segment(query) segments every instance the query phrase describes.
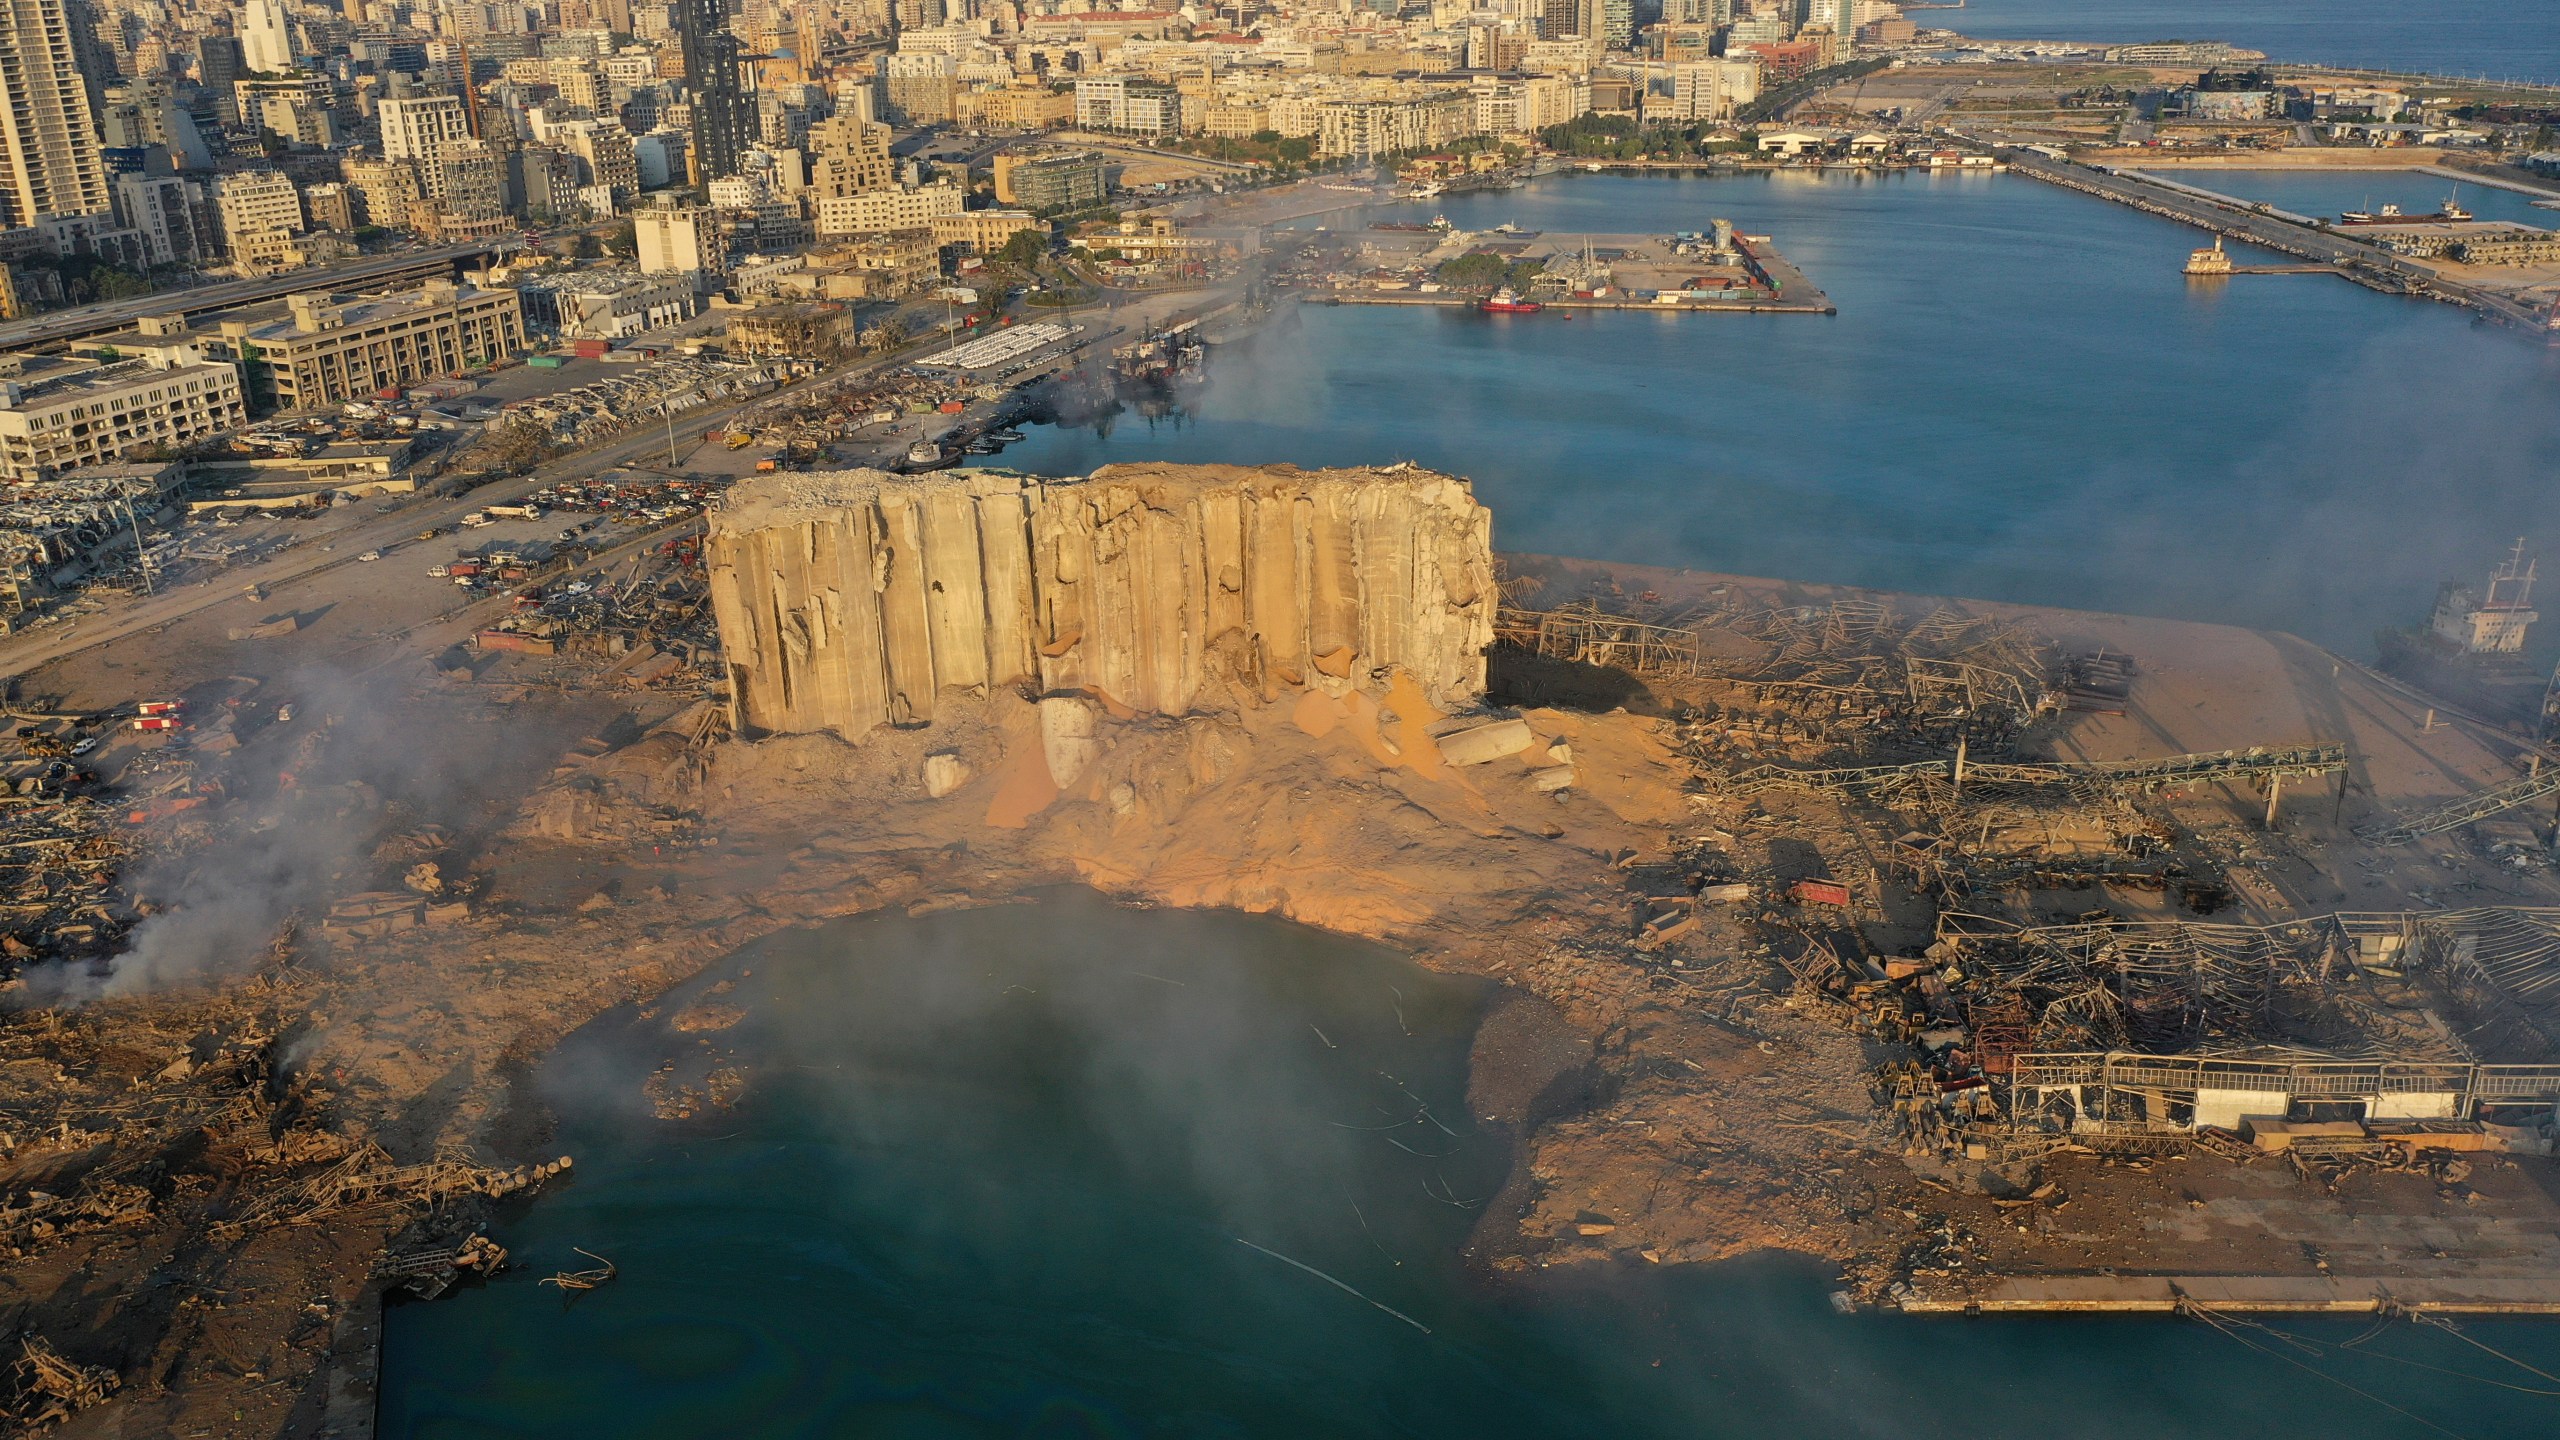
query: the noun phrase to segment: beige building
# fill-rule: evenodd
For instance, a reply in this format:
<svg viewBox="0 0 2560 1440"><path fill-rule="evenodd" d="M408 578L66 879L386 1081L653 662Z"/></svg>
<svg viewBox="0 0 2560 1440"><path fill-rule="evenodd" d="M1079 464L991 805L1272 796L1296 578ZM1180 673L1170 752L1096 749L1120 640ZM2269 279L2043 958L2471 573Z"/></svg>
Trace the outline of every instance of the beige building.
<svg viewBox="0 0 2560 1440"><path fill-rule="evenodd" d="M725 253L714 211L702 206L652 205L634 212L638 267L643 274L717 273L723 270Z"/></svg>
<svg viewBox="0 0 2560 1440"><path fill-rule="evenodd" d="M413 209L423 194L414 168L406 163L379 159L351 157L341 162L342 174L355 196L357 222L394 230L411 226Z"/></svg>
<svg viewBox="0 0 2560 1440"><path fill-rule="evenodd" d="M486 291L439 281L409 292L351 297L314 293L291 295L282 302L218 317L208 344L264 371L278 407L289 409L336 404L421 379L457 372L524 348L524 330L519 296L512 290Z"/></svg>
<svg viewBox="0 0 2560 1440"><path fill-rule="evenodd" d="M1014 235L1027 231L1045 233L1046 227L1027 211L1011 210L965 211L934 217L929 226L936 246L956 246L968 253L986 255L1000 250Z"/></svg>
<svg viewBox="0 0 2560 1440"><path fill-rule="evenodd" d="M819 198L851 196L865 191L887 188L896 184L896 164L890 153L890 126L848 115L840 115L810 126L807 142L811 165L810 187Z"/></svg>
<svg viewBox="0 0 2560 1440"><path fill-rule="evenodd" d="M817 203L816 232L822 236L929 228L937 217L958 214L963 208L963 193L957 185L944 183L913 189L884 189L848 196L822 198Z"/></svg>
<svg viewBox="0 0 2560 1440"><path fill-rule="evenodd" d="M0 479L20 483L79 468L111 462L148 448L180 449L244 426L247 413L237 366L227 362L206 360L190 346L109 361L69 357L8 357L0 362Z"/></svg>
<svg viewBox="0 0 2560 1440"><path fill-rule="evenodd" d="M726 334L730 351L751 356L824 357L839 353L851 345L856 330L852 311L844 305L825 303L763 305L732 317Z"/></svg>
<svg viewBox="0 0 2560 1440"><path fill-rule="evenodd" d="M874 236L810 253L807 269L780 277L777 288L796 291L818 298L836 300L897 298L917 293L940 279L940 249L928 231L915 230Z"/></svg>
<svg viewBox="0 0 2560 1440"><path fill-rule="evenodd" d="M291 178L277 171L242 171L220 175L215 182L215 207L226 250L236 262L273 263L279 237L288 239L302 228L303 214L301 195Z"/></svg>
<svg viewBox="0 0 2560 1440"><path fill-rule="evenodd" d="M311 185L301 191L305 228L345 233L355 229L354 193L347 185L338 183Z"/></svg>
<svg viewBox="0 0 2560 1440"><path fill-rule="evenodd" d="M379 102L377 113L384 155L388 160L418 162L434 159L444 145L469 138L468 121L461 98L450 94L387 98Z"/></svg>
<svg viewBox="0 0 2560 1440"><path fill-rule="evenodd" d="M86 88L76 63L65 0L0 0L0 79L0 229L27 227L49 217L91 215L111 210L107 178Z"/></svg>
<svg viewBox="0 0 2560 1440"><path fill-rule="evenodd" d="M962 93L955 105L957 122L994 129L1041 129L1062 127L1074 123L1075 102L1073 93L1038 87L1009 86Z"/></svg>

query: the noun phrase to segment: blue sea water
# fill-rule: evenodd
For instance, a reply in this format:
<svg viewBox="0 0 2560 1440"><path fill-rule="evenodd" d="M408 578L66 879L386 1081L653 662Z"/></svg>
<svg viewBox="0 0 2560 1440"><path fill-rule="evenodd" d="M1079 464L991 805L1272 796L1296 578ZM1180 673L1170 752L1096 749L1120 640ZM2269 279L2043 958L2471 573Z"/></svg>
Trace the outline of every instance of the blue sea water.
<svg viewBox="0 0 2560 1440"><path fill-rule="evenodd" d="M1025 908L850 922L761 945L657 1011L611 1013L570 1038L540 1075L576 1175L499 1229L517 1264L492 1284L387 1312L380 1432L388 1440L500 1440L504 1437L1542 1437L2039 1437L2104 1440L2219 1434L2516 1437L2547 1435L2555 1410L2534 1379L2444 1333L2403 1325L2350 1352L2365 1321L2285 1323L2315 1349L2156 1320L1973 1321L1834 1314L1822 1265L1778 1260L1708 1268L1606 1263L1488 1281L1458 1255L1508 1156L1464 1102L1467 1046L1486 992L1373 947L1232 913L1126 912L1081 892ZM738 1111L680 1123L649 1118L641 1085L665 1061L688 1080L721 1063L744 1064L750 1087ZM2541 1370L2560 1368L2560 1328L2479 1322L2469 1332ZM619 1279L566 1297L539 1277L594 1265L576 1246L612 1260ZM733 1030L685 1033L667 1021L697 1000L746 1010Z"/></svg>
<svg viewBox="0 0 2560 1440"><path fill-rule="evenodd" d="M2174 39L2227 41L2286 61L2426 73L2560 83L2560 10L2540 0L1967 0L1963 8L1910 11L1913 20L1983 38L2134 42Z"/></svg>
<svg viewBox="0 0 2560 1440"><path fill-rule="evenodd" d="M1106 430L1041 428L992 463L1054 475L1135 459L1355 465L1407 459L1471 478L1494 513L1497 545L1509 549L2282 628L2364 657L2376 629L2421 618L2440 580L2476 577L2518 537L2560 546L2560 353L2432 302L2384 296L2331 277L2265 276L2196 283L2178 273L2197 231L2018 176L1786 174L1690 179L1572 174L1438 205L1460 227L1612 232L1698 230L1716 215L1768 236L1837 303L1837 316L1598 313L1490 317L1462 311L1309 306L1217 360L1190 413L1152 423L1124 414Z"/></svg>

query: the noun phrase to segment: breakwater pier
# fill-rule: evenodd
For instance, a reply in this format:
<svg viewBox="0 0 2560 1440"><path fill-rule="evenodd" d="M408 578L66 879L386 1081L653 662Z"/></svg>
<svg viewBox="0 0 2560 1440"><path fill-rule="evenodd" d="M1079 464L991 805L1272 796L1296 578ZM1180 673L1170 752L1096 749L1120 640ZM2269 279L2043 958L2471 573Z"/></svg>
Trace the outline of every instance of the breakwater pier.
<svg viewBox="0 0 2560 1440"><path fill-rule="evenodd" d="M1305 241L1283 264L1281 281L1315 303L1483 308L1521 314L1545 309L1837 314L1836 305L1765 235L1743 234L1721 219L1696 230L1668 234L1568 233L1503 227L1479 233L1441 224L1387 224L1324 234Z"/></svg>
<svg viewBox="0 0 2560 1440"><path fill-rule="evenodd" d="M2433 298L2468 308L2482 316L2560 345L2560 327L2553 311L2499 290L2466 282L2354 236L2199 189L2127 171L2089 167L2021 150L2001 152L2012 172L2312 262L2358 284L2385 293Z"/></svg>

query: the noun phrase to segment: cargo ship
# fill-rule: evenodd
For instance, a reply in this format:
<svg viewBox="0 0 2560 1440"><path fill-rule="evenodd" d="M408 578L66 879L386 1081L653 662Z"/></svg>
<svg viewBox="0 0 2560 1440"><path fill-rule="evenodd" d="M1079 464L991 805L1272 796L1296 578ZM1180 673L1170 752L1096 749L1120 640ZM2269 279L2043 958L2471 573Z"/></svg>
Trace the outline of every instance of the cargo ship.
<svg viewBox="0 0 2560 1440"><path fill-rule="evenodd" d="M1541 303L1522 298L1511 288L1503 286L1482 302L1480 308L1484 313L1497 314L1519 314L1536 313L1543 308Z"/></svg>
<svg viewBox="0 0 2560 1440"><path fill-rule="evenodd" d="M2385 203L2378 211L2343 211L2339 222L2344 225L2403 225L2468 222L2475 218L2472 213L2458 205L2458 190L2437 212L2405 215L2397 205Z"/></svg>

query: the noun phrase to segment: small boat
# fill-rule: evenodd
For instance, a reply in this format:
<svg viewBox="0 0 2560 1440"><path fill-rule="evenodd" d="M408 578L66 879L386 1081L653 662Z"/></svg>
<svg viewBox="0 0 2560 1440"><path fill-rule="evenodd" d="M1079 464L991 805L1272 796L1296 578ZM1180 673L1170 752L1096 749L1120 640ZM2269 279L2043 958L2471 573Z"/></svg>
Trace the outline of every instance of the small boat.
<svg viewBox="0 0 2560 1440"><path fill-rule="evenodd" d="M1506 286L1499 289L1481 303L1480 308L1484 313L1503 314L1517 314L1538 313L1543 307L1541 303L1520 297L1512 288Z"/></svg>
<svg viewBox="0 0 2560 1440"><path fill-rule="evenodd" d="M2385 203L2376 211L2355 210L2343 212L2340 218L2342 224L2357 225L2406 223L2416 217L2406 217L2396 204Z"/></svg>
<svg viewBox="0 0 2560 1440"><path fill-rule="evenodd" d="M986 432L985 438L1004 444L1020 443L1025 437L1024 432L1010 428L1000 428Z"/></svg>

